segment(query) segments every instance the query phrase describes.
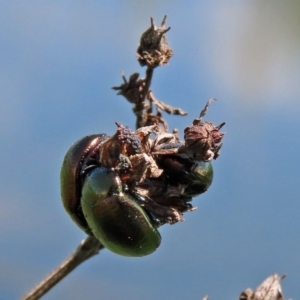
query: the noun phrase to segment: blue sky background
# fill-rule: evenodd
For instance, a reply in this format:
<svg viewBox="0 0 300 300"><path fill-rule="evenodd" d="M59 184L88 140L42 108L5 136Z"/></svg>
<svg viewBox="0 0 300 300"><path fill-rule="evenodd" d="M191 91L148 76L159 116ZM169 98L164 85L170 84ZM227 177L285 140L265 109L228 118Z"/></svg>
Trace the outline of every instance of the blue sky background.
<svg viewBox="0 0 300 300"><path fill-rule="evenodd" d="M0 240L0 299L18 299L70 254L85 236L63 210L60 198L59 173L63 156L72 143L85 135L102 132L114 133L116 120L133 128L135 121L130 105L110 88L121 83L120 70L129 75L137 71L143 75L145 70L136 62L135 53L141 33L149 27L151 15L159 24L164 14L168 15L167 25L173 27L167 36L175 54L169 65L156 70L152 87L157 98L188 111L188 117L167 116L170 128L178 128L181 132L199 113L209 98L215 97L219 100L211 105L206 119L218 123L226 120L224 144L220 158L214 163L215 179L209 191L193 201L199 210L185 215L185 222L172 226L167 225L161 228L162 244L154 254L143 258L124 258L105 250L78 268L45 296L44 299L132 299L201 299L206 294L212 299L236 299L240 292L248 287L254 288L266 277L274 272L288 275L283 284L285 296L296 299L300 292L300 214L299 152L300 146L300 1L291 1L125 1L13 1L0 1Z"/></svg>

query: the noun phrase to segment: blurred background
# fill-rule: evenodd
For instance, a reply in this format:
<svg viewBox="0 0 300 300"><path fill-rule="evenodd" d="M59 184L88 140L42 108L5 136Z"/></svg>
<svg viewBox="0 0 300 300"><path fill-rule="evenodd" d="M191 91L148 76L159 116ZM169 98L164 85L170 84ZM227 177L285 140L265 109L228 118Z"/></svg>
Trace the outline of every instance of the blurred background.
<svg viewBox="0 0 300 300"><path fill-rule="evenodd" d="M144 77L145 68L141 68L134 57L141 33L150 26L150 16L159 24L164 15L168 15L167 26L172 26L167 38L175 53L169 65L155 70L152 88L157 99L190 112L187 117L166 116L170 129L178 128L180 132L196 118L208 99L214 97L219 100L210 106L206 119L218 124L226 120L224 144L220 158L214 162L215 178L210 190L192 202L199 210L185 214L185 222L172 226L166 225L161 228L162 244L156 252L145 258L124 258L105 250L79 267L47 294L43 299L145 299L202 299L206 294L211 299L237 299L240 292L248 287L254 288L271 273L288 274L282 286L286 297L295 299L300 292L300 217L299 149L300 145L300 2L295 0L285 1L136 1L0 1L0 227L0 299L17 299L37 283L73 251L85 236L64 211L60 200L59 172L64 155L72 143L85 135L104 132L112 135L116 128L114 122L118 121L134 128L135 120L130 105L110 88L121 83L120 70L128 76L137 71Z"/></svg>

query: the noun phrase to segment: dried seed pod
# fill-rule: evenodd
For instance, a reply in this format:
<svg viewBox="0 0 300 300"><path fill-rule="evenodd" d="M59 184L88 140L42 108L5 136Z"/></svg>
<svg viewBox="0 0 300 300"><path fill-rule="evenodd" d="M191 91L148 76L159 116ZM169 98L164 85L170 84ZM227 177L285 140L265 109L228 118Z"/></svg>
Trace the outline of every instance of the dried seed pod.
<svg viewBox="0 0 300 300"><path fill-rule="evenodd" d="M153 68L158 66L167 64L174 52L169 48L167 40L165 33L170 30L170 27L166 28L164 27L166 20L166 15L162 22L160 27L156 27L153 18L151 18L151 24L150 28L145 31L142 35L140 40L140 44L137 50L137 54L138 60L141 66L146 66Z"/></svg>
<svg viewBox="0 0 300 300"><path fill-rule="evenodd" d="M194 120L192 126L188 127L184 130L184 137L185 143L179 150L180 153L185 153L189 157L195 160L208 161L215 159L219 156L219 152L222 146L221 141L225 133L218 131L226 124L224 122L217 126L210 122L203 122L202 119L204 117L211 102L215 101L217 99L210 99L207 103L204 109L202 110L199 118Z"/></svg>

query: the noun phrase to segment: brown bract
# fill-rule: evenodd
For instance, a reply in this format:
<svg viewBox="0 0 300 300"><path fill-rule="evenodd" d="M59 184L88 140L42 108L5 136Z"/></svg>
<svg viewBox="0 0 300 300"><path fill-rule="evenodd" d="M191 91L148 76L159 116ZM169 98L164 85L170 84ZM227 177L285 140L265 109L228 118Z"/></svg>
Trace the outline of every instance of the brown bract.
<svg viewBox="0 0 300 300"><path fill-rule="evenodd" d="M211 161L212 159L216 159L219 155L220 150L223 144L221 142L223 137L225 133L219 130L226 124L224 122L217 126L210 122L203 122L202 119L207 112L209 105L217 99L212 98L206 104L204 108L201 112L199 118L194 120L192 126L185 128L184 133L184 138L185 142L179 150L179 153L184 153L193 160Z"/></svg>
<svg viewBox="0 0 300 300"><path fill-rule="evenodd" d="M179 152L183 152L187 154L191 158L196 160L209 161L215 159L219 156L219 152L222 145L221 141L225 133L219 131L220 129L225 123L215 127L212 123L208 122L203 122L199 119L195 119L192 126L188 127L184 130L184 136L185 144L179 150Z"/></svg>

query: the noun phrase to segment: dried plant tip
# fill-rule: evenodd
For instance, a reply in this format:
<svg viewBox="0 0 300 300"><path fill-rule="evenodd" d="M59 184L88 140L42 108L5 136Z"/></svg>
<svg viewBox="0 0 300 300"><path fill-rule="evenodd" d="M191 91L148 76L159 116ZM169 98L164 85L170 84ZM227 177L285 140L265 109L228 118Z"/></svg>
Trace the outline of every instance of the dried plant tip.
<svg viewBox="0 0 300 300"><path fill-rule="evenodd" d="M202 111L201 111L199 119L195 119L192 126L185 128L184 132L184 136L185 144L180 147L179 152L184 153L190 158L194 160L210 161L213 159L217 159L222 145L221 141L225 133L219 131L225 124L224 122L218 126L216 126L212 123L208 122L202 122L202 119L205 115L207 111L209 106L216 99L210 99L207 103Z"/></svg>
<svg viewBox="0 0 300 300"><path fill-rule="evenodd" d="M280 283L282 279L284 279L286 275L280 276L276 274L273 274L263 281L257 288L254 292L250 289L247 289L240 294L239 299L240 300L284 300Z"/></svg>
<svg viewBox="0 0 300 300"><path fill-rule="evenodd" d="M139 62L142 67L146 65L151 68L154 68L158 66L167 64L174 52L169 48L166 36L166 32L170 30L170 27L166 28L164 27L166 20L166 15L162 22L160 27L156 27L153 18L151 18L151 25L142 35L140 40L140 44L137 50L137 57Z"/></svg>
<svg viewBox="0 0 300 300"><path fill-rule="evenodd" d="M141 103L144 94L145 84L145 79L143 78L139 78L139 73L135 73L130 76L128 82L126 78L122 73L122 78L124 82L124 83L119 86L112 87L112 89L119 91L118 94L124 96L130 103L139 104Z"/></svg>
<svg viewBox="0 0 300 300"><path fill-rule="evenodd" d="M204 108L201 112L199 117L200 121L206 114L211 103L217 100L218 99L212 98L206 103L206 104Z"/></svg>

